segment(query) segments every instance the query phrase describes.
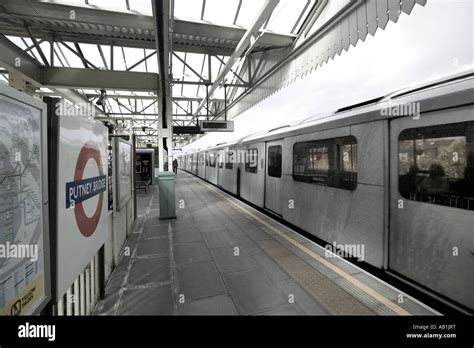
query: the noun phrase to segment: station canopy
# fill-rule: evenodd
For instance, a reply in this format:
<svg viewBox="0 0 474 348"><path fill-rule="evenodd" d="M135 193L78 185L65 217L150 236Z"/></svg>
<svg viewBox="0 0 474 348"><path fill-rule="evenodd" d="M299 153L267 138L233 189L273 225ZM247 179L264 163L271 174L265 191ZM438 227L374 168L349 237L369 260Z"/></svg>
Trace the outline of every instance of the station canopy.
<svg viewBox="0 0 474 348"><path fill-rule="evenodd" d="M159 74L160 54L156 42L157 23L160 19L153 15L152 0L101 0L27 1L5 0L0 3L0 31L3 35L0 39L6 39L35 61L39 66L48 68L37 87L37 94L54 96L65 89L72 90L77 97L97 103L104 90L106 95L102 109L104 118L108 117L124 127L130 127L130 120L144 143L157 141L147 129L157 122L158 112L157 96L160 92L159 82L148 73ZM244 64L249 54L290 47L301 35L318 5L318 0L174 0L169 3L169 44L163 53L169 57L169 68L172 78L169 82L171 86L173 126L185 126L222 113L225 99L230 103L251 85L250 73ZM244 51L235 54L242 39L250 33L249 42ZM8 80L8 69L3 69L0 75L3 80ZM175 136L182 140L188 136ZM3 41L3 47L9 46Z"/></svg>

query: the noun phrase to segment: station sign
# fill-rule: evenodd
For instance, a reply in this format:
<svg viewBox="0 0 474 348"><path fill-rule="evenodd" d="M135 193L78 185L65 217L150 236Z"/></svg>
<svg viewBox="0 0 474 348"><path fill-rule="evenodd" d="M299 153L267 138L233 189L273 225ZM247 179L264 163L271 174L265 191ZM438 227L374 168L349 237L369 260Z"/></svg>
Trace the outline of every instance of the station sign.
<svg viewBox="0 0 474 348"><path fill-rule="evenodd" d="M59 123L57 203L57 286L56 297L62 296L95 255L106 240L108 231L107 164L108 129L100 123L92 119L84 117L60 117Z"/></svg>
<svg viewBox="0 0 474 348"><path fill-rule="evenodd" d="M200 130L203 132L233 132L234 130L234 122L232 121L201 121L199 122Z"/></svg>

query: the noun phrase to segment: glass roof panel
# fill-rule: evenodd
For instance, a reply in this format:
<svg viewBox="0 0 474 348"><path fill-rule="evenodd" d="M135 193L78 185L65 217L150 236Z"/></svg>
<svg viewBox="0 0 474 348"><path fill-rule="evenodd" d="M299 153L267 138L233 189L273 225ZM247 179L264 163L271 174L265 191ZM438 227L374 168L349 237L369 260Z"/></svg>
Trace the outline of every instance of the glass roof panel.
<svg viewBox="0 0 474 348"><path fill-rule="evenodd" d="M191 97L195 96L197 92L197 86L195 85L184 85L183 88L183 92L182 96L186 96Z"/></svg>
<svg viewBox="0 0 474 348"><path fill-rule="evenodd" d="M94 6L98 6L96 7L100 8L115 10L120 10L124 11L127 10L126 5L126 1L124 0L89 0L89 5Z"/></svg>
<svg viewBox="0 0 474 348"><path fill-rule="evenodd" d="M59 51L58 53L63 61L66 65L75 68L84 68L84 64L83 64L81 59L75 54L71 52L68 48L62 45L57 45L57 50ZM74 43L70 42L65 42L66 45L71 48L75 50Z"/></svg>
<svg viewBox="0 0 474 348"><path fill-rule="evenodd" d="M96 45L88 44L84 44L83 43L79 44L80 47L82 52L87 60L92 63L95 67L100 68L104 68L105 70L105 66Z"/></svg>
<svg viewBox="0 0 474 348"><path fill-rule="evenodd" d="M58 1L58 3L66 4L77 5L85 5L85 1L83 0L61 0L63 1Z"/></svg>
<svg viewBox="0 0 474 348"><path fill-rule="evenodd" d="M126 70L125 63L124 58L123 60L122 48L120 47L115 46L113 47L114 57L114 70Z"/></svg>
<svg viewBox="0 0 474 348"><path fill-rule="evenodd" d="M203 20L208 21L212 23L220 24L229 26L233 24L239 1L237 0L228 0L224 1L220 0L206 0L206 5Z"/></svg>
<svg viewBox="0 0 474 348"><path fill-rule="evenodd" d="M23 50L27 48L27 47L21 39L20 37L14 36L6 36L9 40ZM24 40L29 40L28 45L32 42L31 41L30 39L26 39Z"/></svg>
<svg viewBox="0 0 474 348"><path fill-rule="evenodd" d="M267 25L266 29L274 32L283 33L291 33L292 30L298 19L298 18L304 9L307 2L307 0L282 0L277 7L273 13Z"/></svg>
<svg viewBox="0 0 474 348"><path fill-rule="evenodd" d="M186 19L196 21L200 21L203 1L201 0L175 0L174 11L174 17L181 19Z"/></svg>
<svg viewBox="0 0 474 348"><path fill-rule="evenodd" d="M255 20L258 13L264 4L264 0L243 0L239 15L236 24L244 28L248 28Z"/></svg>
<svg viewBox="0 0 474 348"><path fill-rule="evenodd" d="M127 0L129 1L130 9L131 11L135 11L140 13L146 15L152 16L153 14L151 2L150 0Z"/></svg>

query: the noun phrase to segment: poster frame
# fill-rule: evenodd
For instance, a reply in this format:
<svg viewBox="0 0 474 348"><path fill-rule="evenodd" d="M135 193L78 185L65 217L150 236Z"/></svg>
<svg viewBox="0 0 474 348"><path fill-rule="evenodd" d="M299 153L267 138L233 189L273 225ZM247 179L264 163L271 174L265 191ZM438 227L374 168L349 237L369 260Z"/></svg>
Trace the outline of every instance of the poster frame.
<svg viewBox="0 0 474 348"><path fill-rule="evenodd" d="M134 168L133 142L127 141L119 137L114 137L114 169L116 197L116 211L119 212L125 207L132 197L134 186L133 188L135 166ZM122 190L121 190L119 170L120 170L119 161L119 146L121 142L130 146L130 167L131 172L130 181L130 190L126 197L121 201L121 196Z"/></svg>
<svg viewBox="0 0 474 348"><path fill-rule="evenodd" d="M39 300L32 311L27 315L38 315L48 304L51 300L51 260L50 245L49 222L49 208L48 171L47 116L47 107L45 103L24 93L5 85L0 85L0 95L14 100L17 102L27 105L40 111L40 124L41 162L42 208L42 224L43 246L43 262L44 274L43 279L44 295L43 299Z"/></svg>

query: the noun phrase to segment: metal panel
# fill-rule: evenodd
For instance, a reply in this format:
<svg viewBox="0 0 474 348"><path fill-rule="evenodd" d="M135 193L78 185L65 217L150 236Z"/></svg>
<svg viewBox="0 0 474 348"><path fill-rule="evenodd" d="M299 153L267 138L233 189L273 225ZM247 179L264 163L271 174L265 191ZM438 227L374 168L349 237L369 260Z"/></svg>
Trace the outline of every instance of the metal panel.
<svg viewBox="0 0 474 348"><path fill-rule="evenodd" d="M48 67L43 69L43 78L40 80L44 87L86 88L94 89L99 88L118 90L126 90L147 91L156 92L158 89L158 74L152 73L117 71L112 71L93 69L67 68L56 68Z"/></svg>
<svg viewBox="0 0 474 348"><path fill-rule="evenodd" d="M387 0L388 2L389 20L394 21L392 22L397 22L401 9L401 1L399 0Z"/></svg>
<svg viewBox="0 0 474 348"><path fill-rule="evenodd" d="M349 16L349 21L350 37L350 41L351 45L355 46L359 39L358 30L358 11L353 11Z"/></svg>
<svg viewBox="0 0 474 348"><path fill-rule="evenodd" d="M268 97L280 89L292 83L299 77L303 77L332 58L343 49L348 50L351 45L355 46L359 39L364 41L368 33L374 35L378 28L385 28L389 19L388 6L390 2L390 20L397 21L399 14L400 4L393 0L368 0L364 2L350 3L337 13L333 13L331 18L326 18L325 8L320 17L327 22L323 24L316 21L315 26L320 28L301 45L292 51L284 50L251 55L252 65L257 67L257 72L252 80L256 82L246 93L233 100L229 107L228 115L231 119ZM402 9L407 13L411 12L410 4L403 2ZM259 61L264 58L264 62Z"/></svg>
<svg viewBox="0 0 474 348"><path fill-rule="evenodd" d="M368 33L372 35L375 35L375 33L378 27L377 16L377 0L367 0L365 4L366 4L367 13L368 29Z"/></svg>
<svg viewBox="0 0 474 348"><path fill-rule="evenodd" d="M350 36L349 18L347 17L341 21L341 27L342 45L343 49L347 51L349 49L350 45L350 41L349 34Z"/></svg>
<svg viewBox="0 0 474 348"><path fill-rule="evenodd" d="M415 4L415 0L402 0L402 4L401 9L404 13L408 14L411 13L412 10Z"/></svg>
<svg viewBox="0 0 474 348"><path fill-rule="evenodd" d="M360 40L364 41L368 33L367 22L366 4L365 2L357 9L358 23L359 36Z"/></svg>
<svg viewBox="0 0 474 348"><path fill-rule="evenodd" d="M388 12L388 7L387 0L379 0L377 1L376 2L377 11L378 23L378 27L384 29L385 29L388 22L388 15L387 10Z"/></svg>

